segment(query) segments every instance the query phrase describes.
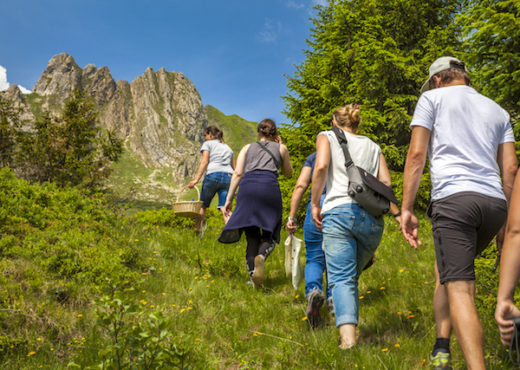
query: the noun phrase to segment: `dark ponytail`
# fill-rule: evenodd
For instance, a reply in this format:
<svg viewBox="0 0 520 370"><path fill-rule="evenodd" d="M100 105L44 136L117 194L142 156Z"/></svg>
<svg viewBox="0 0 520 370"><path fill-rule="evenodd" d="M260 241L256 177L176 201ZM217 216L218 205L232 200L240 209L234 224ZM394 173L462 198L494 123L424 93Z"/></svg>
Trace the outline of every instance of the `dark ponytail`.
<svg viewBox="0 0 520 370"><path fill-rule="evenodd" d="M263 119L258 125L257 132L267 139L274 141L278 134L275 122L271 119Z"/></svg>
<svg viewBox="0 0 520 370"><path fill-rule="evenodd" d="M223 142L223 133L218 127L214 126L209 126L205 129L204 130L204 134L211 134L214 138L220 140L218 141Z"/></svg>

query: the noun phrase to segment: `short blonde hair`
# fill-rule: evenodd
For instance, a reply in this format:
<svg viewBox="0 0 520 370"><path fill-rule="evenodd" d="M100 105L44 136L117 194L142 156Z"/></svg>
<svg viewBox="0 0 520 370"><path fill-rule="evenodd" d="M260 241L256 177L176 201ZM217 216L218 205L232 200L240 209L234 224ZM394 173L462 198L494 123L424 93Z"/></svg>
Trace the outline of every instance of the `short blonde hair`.
<svg viewBox="0 0 520 370"><path fill-rule="evenodd" d="M348 127L357 128L360 122L359 107L357 104L348 104L338 108L333 112L332 117L333 120L336 125L342 127Z"/></svg>

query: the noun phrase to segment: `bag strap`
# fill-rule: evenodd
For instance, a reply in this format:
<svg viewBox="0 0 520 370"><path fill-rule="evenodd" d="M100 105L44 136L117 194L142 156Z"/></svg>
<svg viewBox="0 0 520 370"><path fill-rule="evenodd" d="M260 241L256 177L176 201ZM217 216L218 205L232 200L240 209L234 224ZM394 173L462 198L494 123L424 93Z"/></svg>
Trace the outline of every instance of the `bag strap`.
<svg viewBox="0 0 520 370"><path fill-rule="evenodd" d="M338 141L343 151L345 158L345 166L347 170L348 171L354 164L354 163L349 152L347 145L348 142L343 130L339 129L339 128L335 126L331 129L335 134Z"/></svg>
<svg viewBox="0 0 520 370"><path fill-rule="evenodd" d="M335 134L342 149L345 157L345 164L347 172L350 177L355 165L350 155L347 145L348 142L343 131L335 126L331 129ZM387 186L374 176L363 170L368 175L365 175L365 184L367 181L366 177L372 177L373 179L371 188L378 191L382 195L391 202L397 205L398 202L391 187ZM377 184L373 184L374 181Z"/></svg>
<svg viewBox="0 0 520 370"><path fill-rule="evenodd" d="M267 148L267 142L264 146L261 142L257 142L258 145L265 151L270 155L274 162L278 170L280 168L281 164L276 158L272 152L268 149Z"/></svg>

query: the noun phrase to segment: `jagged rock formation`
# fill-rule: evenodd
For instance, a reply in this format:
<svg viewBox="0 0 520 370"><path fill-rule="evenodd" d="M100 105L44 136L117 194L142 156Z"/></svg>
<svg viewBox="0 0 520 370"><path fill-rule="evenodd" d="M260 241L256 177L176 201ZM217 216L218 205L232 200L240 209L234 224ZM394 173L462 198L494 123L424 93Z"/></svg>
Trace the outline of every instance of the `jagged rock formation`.
<svg viewBox="0 0 520 370"><path fill-rule="evenodd" d="M20 121L25 122L34 121L34 116L24 96L24 95L20 89L16 84L11 84L9 88L1 93L3 97L9 100L14 102L14 106L20 110Z"/></svg>
<svg viewBox="0 0 520 370"><path fill-rule="evenodd" d="M61 109L64 101L77 89L82 89L94 99L99 111L99 124L116 132L119 137L124 138L128 148L132 151L150 168L170 167L175 178L180 179L193 174L196 169L199 149L203 139L202 131L207 125L208 119L200 96L193 83L181 73L167 71L163 68L156 72L150 67L130 84L126 81L115 82L107 67L98 68L91 64L80 69L72 56L63 53L53 57L26 100L21 93L17 94L13 86L7 93L12 100L25 107L31 107L33 113L37 115L42 108L55 112Z"/></svg>

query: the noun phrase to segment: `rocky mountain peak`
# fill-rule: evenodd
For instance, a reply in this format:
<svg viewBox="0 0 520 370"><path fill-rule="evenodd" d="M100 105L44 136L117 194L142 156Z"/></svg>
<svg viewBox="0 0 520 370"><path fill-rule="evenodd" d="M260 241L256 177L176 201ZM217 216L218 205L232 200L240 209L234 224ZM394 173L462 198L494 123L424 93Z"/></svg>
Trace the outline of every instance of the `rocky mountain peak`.
<svg viewBox="0 0 520 370"><path fill-rule="evenodd" d="M81 86L81 82L82 70L76 63L73 57L64 52L51 58L46 68L34 87L33 91L38 94L43 96L54 95L61 95L68 97L70 93Z"/></svg>

